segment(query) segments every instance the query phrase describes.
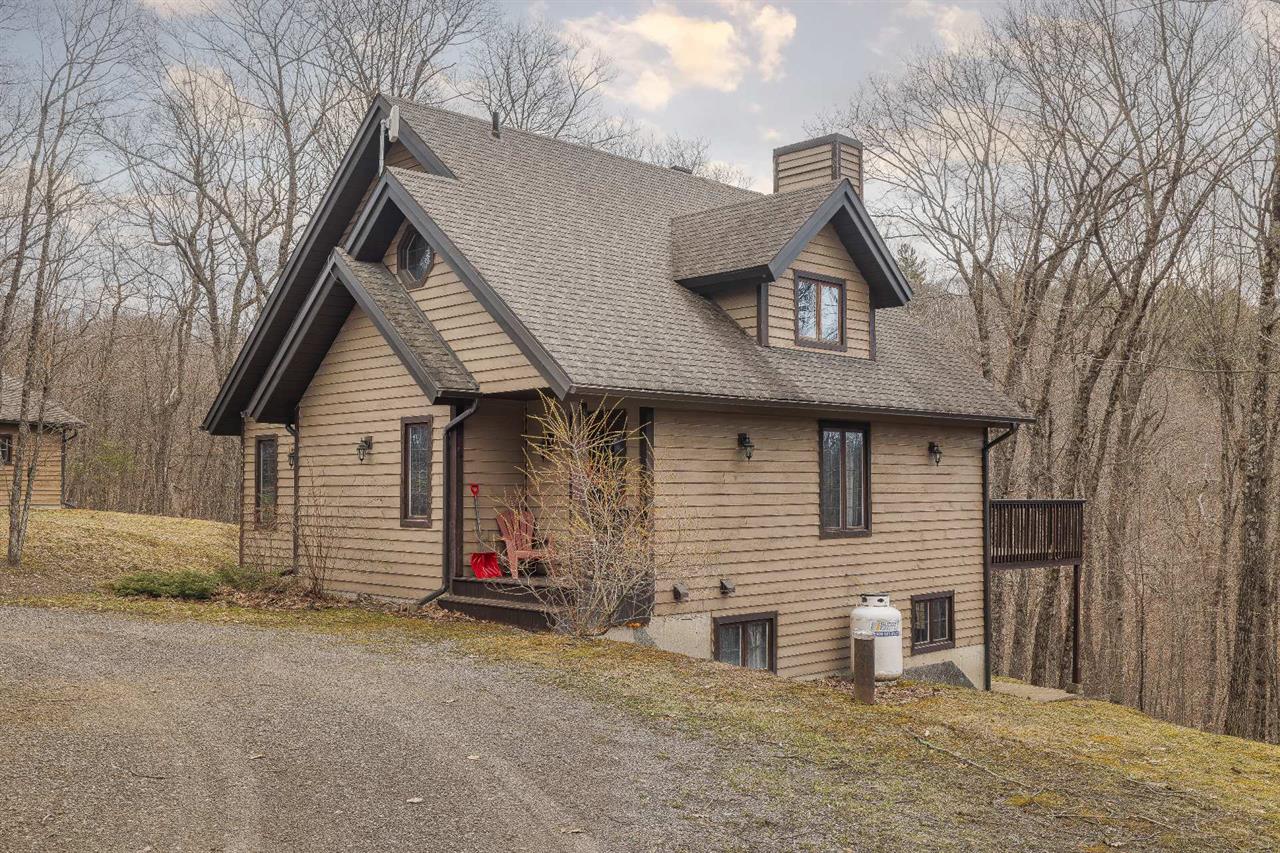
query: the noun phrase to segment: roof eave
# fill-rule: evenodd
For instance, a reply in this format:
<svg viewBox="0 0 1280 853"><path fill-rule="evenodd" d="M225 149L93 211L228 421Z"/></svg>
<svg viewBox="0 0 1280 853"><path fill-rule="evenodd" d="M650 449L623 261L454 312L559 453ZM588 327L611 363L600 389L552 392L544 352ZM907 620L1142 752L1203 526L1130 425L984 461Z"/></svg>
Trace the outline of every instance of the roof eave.
<svg viewBox="0 0 1280 853"><path fill-rule="evenodd" d="M801 227L779 250L768 266L772 278L776 279L791 267L818 232L842 212L846 214L866 249L872 267L861 271L872 287L873 307L878 308L903 306L909 302L912 296L911 286L900 270L848 178L839 182L827 198L809 217ZM859 246L849 244L842 232L840 236L852 258L863 253Z"/></svg>
<svg viewBox="0 0 1280 853"><path fill-rule="evenodd" d="M327 256L330 246L337 243L341 230L324 247L320 238L329 229L336 212L347 207L353 212L358 208L363 192L352 192L351 183L358 174L369 171L371 180L377 180L377 137L383 120L389 113L393 102L380 94L372 101L321 202L292 251L281 275L256 320L201 425L202 429L214 435L233 435L239 433L238 422L242 412L232 410L233 399L248 380L251 365L260 361L260 353L270 330L283 335L281 311L304 266ZM408 122L401 122L399 139L410 153L428 170L452 178L452 173ZM340 222L344 228L349 215Z"/></svg>
<svg viewBox="0 0 1280 853"><path fill-rule="evenodd" d="M903 417L953 423L993 426L1033 423L1035 419L1025 414L948 412L935 410L843 404L833 402L793 400L684 392L670 392L598 386L578 386L573 389L572 394L591 396L599 395L681 403L706 404L835 413L854 416L877 417Z"/></svg>

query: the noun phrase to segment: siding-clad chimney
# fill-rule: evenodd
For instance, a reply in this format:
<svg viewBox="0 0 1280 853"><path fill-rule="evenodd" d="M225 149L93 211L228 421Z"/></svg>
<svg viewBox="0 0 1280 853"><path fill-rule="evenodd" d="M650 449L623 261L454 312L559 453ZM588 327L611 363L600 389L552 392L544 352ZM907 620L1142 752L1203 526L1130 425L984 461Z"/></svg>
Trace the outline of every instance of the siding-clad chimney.
<svg viewBox="0 0 1280 853"><path fill-rule="evenodd" d="M847 177L860 196L863 188L862 173L862 144L856 140L843 134L836 133L778 148L773 151L774 177L774 193L802 189Z"/></svg>

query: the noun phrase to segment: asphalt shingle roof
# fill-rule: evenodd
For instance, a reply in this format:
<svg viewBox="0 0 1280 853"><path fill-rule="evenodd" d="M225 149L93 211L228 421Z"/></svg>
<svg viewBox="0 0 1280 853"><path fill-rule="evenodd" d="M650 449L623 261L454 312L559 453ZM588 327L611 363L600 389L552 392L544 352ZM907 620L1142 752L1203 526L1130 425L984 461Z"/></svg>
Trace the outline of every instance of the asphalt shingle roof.
<svg viewBox="0 0 1280 853"><path fill-rule="evenodd" d="M711 209L672 217L670 234L674 278L680 281L763 266L769 263L831 193L837 181L826 184L779 194L761 196Z"/></svg>
<svg viewBox="0 0 1280 853"><path fill-rule="evenodd" d="M434 379L440 391L478 392L478 384L405 288L382 263L357 261L341 249L334 249L334 256L359 282L421 364Z"/></svg>
<svg viewBox="0 0 1280 853"><path fill-rule="evenodd" d="M388 169L569 376L575 389L936 414L999 420L1025 417L1020 408L930 337L900 309L879 309L876 321L877 358L868 361L841 355L758 346L719 306L676 282L686 270L741 263L763 253L812 200L814 209L831 186L768 197L660 167L510 129L493 139L489 123L443 110L398 101L403 118L457 177L450 178L396 168ZM718 252L700 242L686 252L672 241L689 239L697 222L730 223L747 219L739 235L745 245Z"/></svg>
<svg viewBox="0 0 1280 853"><path fill-rule="evenodd" d="M16 378L5 376L0 381L0 422L15 423L19 421L21 406L22 383ZM49 426L60 426L73 427L84 426L84 421L67 411L59 402L51 398L45 402L44 423ZM36 415L37 401L33 393L29 406L27 420L32 421Z"/></svg>

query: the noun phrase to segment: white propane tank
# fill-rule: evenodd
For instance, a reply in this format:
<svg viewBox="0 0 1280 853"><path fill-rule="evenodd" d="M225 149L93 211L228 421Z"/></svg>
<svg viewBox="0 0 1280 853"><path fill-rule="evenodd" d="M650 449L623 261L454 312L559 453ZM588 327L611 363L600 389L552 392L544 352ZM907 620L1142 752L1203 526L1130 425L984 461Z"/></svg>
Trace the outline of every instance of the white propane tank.
<svg viewBox="0 0 1280 853"><path fill-rule="evenodd" d="M874 635L875 667L875 680L880 681L894 681L903 675L903 663L901 633L901 612L890 605L890 597L886 594L864 594L860 596L861 604L851 612L851 637L861 630Z"/></svg>

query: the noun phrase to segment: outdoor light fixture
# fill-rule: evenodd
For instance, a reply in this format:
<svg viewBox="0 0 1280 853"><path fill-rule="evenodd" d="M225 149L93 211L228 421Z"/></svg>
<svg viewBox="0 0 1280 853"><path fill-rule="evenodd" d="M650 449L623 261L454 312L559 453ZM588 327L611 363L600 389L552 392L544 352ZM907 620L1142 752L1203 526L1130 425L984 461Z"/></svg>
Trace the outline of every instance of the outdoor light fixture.
<svg viewBox="0 0 1280 853"><path fill-rule="evenodd" d="M356 453L359 461L363 462L368 454L371 450L373 442L371 435L365 435L358 443L356 449Z"/></svg>
<svg viewBox="0 0 1280 853"><path fill-rule="evenodd" d="M719 583L721 595L730 595L736 592L736 585L732 579L726 578L721 578Z"/></svg>
<svg viewBox="0 0 1280 853"><path fill-rule="evenodd" d="M738 447L743 451L746 461L752 458L755 446L748 433L743 432L738 434Z"/></svg>
<svg viewBox="0 0 1280 853"><path fill-rule="evenodd" d="M928 449L929 454L932 460L935 465L940 465L942 460L942 446L938 443L930 441Z"/></svg>
<svg viewBox="0 0 1280 853"><path fill-rule="evenodd" d="M678 602L688 600L689 596L689 590L686 584L682 583L675 583L672 588L673 599Z"/></svg>
<svg viewBox="0 0 1280 853"><path fill-rule="evenodd" d="M287 458L289 466L292 469L296 467L297 457L297 450L293 450L288 453Z"/></svg>

